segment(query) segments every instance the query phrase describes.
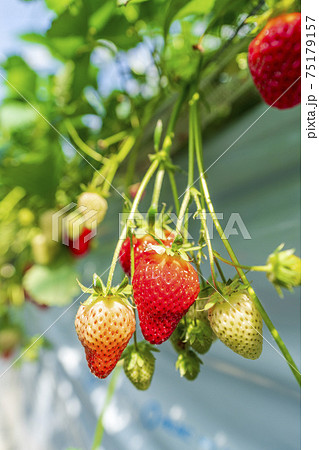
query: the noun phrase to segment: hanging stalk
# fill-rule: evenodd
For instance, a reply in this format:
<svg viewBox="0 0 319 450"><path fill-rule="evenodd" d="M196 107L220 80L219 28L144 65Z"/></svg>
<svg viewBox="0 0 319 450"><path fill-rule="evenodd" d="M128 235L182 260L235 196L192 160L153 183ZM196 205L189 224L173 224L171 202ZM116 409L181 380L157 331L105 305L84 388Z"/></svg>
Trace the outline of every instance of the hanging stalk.
<svg viewBox="0 0 319 450"><path fill-rule="evenodd" d="M265 310L249 282L243 270L240 266L239 262L229 242L226 237L215 212L211 199L204 172L200 124L198 114L198 106L196 101L190 106L193 110L193 123L195 135L195 139L196 155L200 178L200 182L202 186L206 203L216 229L217 230L228 253L242 281L247 287L248 292L260 313L267 327L272 335L285 359L289 366L299 385L301 385L301 375L292 357L274 325Z"/></svg>
<svg viewBox="0 0 319 450"><path fill-rule="evenodd" d="M74 142L82 151L82 152L93 159L98 162L102 162L104 164L108 162L108 158L104 157L104 156L97 152L85 143L80 137L75 128L70 120L66 120L64 123L69 134L72 138Z"/></svg>
<svg viewBox="0 0 319 450"><path fill-rule="evenodd" d="M132 207L125 225L123 228L114 253L111 265L108 279L106 289L107 293L110 290L117 260L118 260L120 251L123 241L126 237L128 226L128 224L134 220L134 215L136 212L144 191L158 167L160 162L159 157L152 162L152 163L145 175L140 185L137 193L133 202Z"/></svg>
<svg viewBox="0 0 319 450"><path fill-rule="evenodd" d="M122 368L122 364L117 364L114 370L106 392L106 396L104 404L97 423L93 440L92 449L90 450L97 450L100 448L102 441L104 432L103 419L105 413L112 399L115 392L117 381Z"/></svg>

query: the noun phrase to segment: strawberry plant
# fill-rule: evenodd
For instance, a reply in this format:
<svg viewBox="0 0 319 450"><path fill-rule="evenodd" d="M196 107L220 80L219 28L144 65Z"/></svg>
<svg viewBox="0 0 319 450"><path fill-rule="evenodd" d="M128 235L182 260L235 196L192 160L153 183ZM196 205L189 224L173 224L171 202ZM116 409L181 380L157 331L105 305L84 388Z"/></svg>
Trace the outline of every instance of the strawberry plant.
<svg viewBox="0 0 319 450"><path fill-rule="evenodd" d="M75 328L90 370L97 377L103 379L114 373L109 388L112 393L121 367L133 386L141 391L150 388L156 369L155 355L165 341L170 341L176 356L175 370L188 381L198 380L207 355L219 341L225 345L225 352L232 352L255 361L262 355L263 329L267 328L297 382L302 382L299 369L266 310L267 299L259 299L257 286L250 281L250 272L263 272L280 297L301 284L300 258L282 244L271 250L265 265L249 265L240 263L215 210L214 185L203 157L203 135L209 124L212 133L259 102L284 110L300 104L300 17L298 3L292 0L272 1L165 1L97 1L46 2L54 16L44 34L30 33L22 35L25 41L44 46L52 57L59 60L60 70L47 76L37 72L19 56L10 55L2 65L7 93L0 108L0 119L3 131L0 137L1 176L0 227L0 352L5 358L23 351L32 360L38 358L41 348L50 347L44 339L28 335L13 311L40 305L45 315L50 306L68 306L80 290L90 296L78 305ZM109 216L114 203L124 215L117 244L100 245L100 237L118 226ZM112 246L112 261L101 276L91 274L87 258L94 258L96 248L107 258ZM185 174L176 164L175 153L188 149L188 169L183 186L176 178ZM93 280L90 287L75 282L82 267ZM102 440L102 420L100 416L93 445L97 450ZM190 221L198 218L199 232L194 239L189 236ZM218 252L212 238L215 229L224 250ZM170 186L171 196L163 196L165 182ZM144 338L140 342L136 330L140 330Z"/></svg>

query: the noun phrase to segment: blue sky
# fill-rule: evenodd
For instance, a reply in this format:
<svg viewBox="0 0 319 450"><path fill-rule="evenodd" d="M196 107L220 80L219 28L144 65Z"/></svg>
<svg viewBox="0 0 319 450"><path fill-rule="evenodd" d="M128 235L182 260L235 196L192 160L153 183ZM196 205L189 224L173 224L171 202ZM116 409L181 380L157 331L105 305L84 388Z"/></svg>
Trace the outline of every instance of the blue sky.
<svg viewBox="0 0 319 450"><path fill-rule="evenodd" d="M32 32L42 33L47 30L54 16L53 12L47 9L44 0L22 1L24 0L0 0L0 63L6 59L9 55L16 54L21 55L30 66L38 72L43 74L54 73L61 67L61 63L54 59L46 48L40 45L28 43L19 38L20 34ZM121 75L118 71L118 66L105 49L100 49L95 52L93 60L96 65L100 69L99 78L99 88L101 93L106 96L111 91L115 88L121 88L120 79ZM145 46L141 45L137 49L131 50L128 55L128 60L125 59L126 63L134 70L139 72L143 68L148 67L150 86L143 86L145 96L153 94L154 86L151 85L157 82L157 74ZM134 85L134 79L128 81L126 89L133 92L139 88ZM0 101L4 94L3 82L0 78Z"/></svg>
<svg viewBox="0 0 319 450"><path fill-rule="evenodd" d="M40 0L37 1L27 2L20 0L2 0L0 3L0 51L2 55L7 55L11 53L20 53L27 44L22 42L19 38L19 34L32 31L39 32L45 30L52 19L53 15L45 6L44 1Z"/></svg>

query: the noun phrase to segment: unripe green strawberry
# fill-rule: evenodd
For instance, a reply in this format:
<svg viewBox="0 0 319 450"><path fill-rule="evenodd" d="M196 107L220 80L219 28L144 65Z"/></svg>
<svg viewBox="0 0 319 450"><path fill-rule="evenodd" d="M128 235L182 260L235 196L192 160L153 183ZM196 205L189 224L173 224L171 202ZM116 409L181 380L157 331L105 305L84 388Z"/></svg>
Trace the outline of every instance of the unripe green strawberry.
<svg viewBox="0 0 319 450"><path fill-rule="evenodd" d="M189 342L192 348L200 354L204 354L208 352L212 344L217 338L209 324L198 319L194 320L188 318L187 323L186 338Z"/></svg>
<svg viewBox="0 0 319 450"><path fill-rule="evenodd" d="M138 344L136 349L135 345L132 345L127 348L124 353L124 372L128 378L137 389L142 390L147 390L151 383L155 368L155 358L151 351L159 351L146 342L143 342Z"/></svg>
<svg viewBox="0 0 319 450"><path fill-rule="evenodd" d="M181 377L185 377L186 379L191 381L196 379L200 371L200 365L202 362L198 356L191 350L185 350L179 354L176 364L176 369L178 369L180 373Z"/></svg>
<svg viewBox="0 0 319 450"><path fill-rule="evenodd" d="M173 347L177 353L179 353L189 347L189 343L185 341L186 331L186 329L184 319L182 319L177 326L170 338L170 341Z"/></svg>
<svg viewBox="0 0 319 450"><path fill-rule="evenodd" d="M262 351L262 345L263 341L262 334L262 318L254 303L247 292L241 291L231 294L228 299L216 304L209 310L208 315L211 326L214 332L221 341L232 350L242 356L249 359L258 359Z"/></svg>
<svg viewBox="0 0 319 450"><path fill-rule="evenodd" d="M0 330L0 354L5 357L9 357L13 352L20 342L22 337L21 330L15 326L6 326Z"/></svg>
<svg viewBox="0 0 319 450"><path fill-rule="evenodd" d="M21 208L18 213L18 218L19 222L22 227L27 227L33 224L35 219L35 217L32 211L28 208Z"/></svg>
<svg viewBox="0 0 319 450"><path fill-rule="evenodd" d="M96 297L92 296L80 306L75 319L75 326L78 337L84 347L88 364L90 369L93 374L100 378L106 378L116 365L135 330L135 320L132 308L119 296L114 295L112 296L100 296Z"/></svg>
<svg viewBox="0 0 319 450"><path fill-rule="evenodd" d="M58 243L54 241L45 234L43 233L38 233L32 240L31 245L34 259L35 263L42 265L46 265L50 264L53 260L57 252L59 247Z"/></svg>
<svg viewBox="0 0 319 450"><path fill-rule="evenodd" d="M208 311L204 309L208 299L204 299L198 298L188 311L187 314L187 318L191 319L195 318L200 320L210 325L208 318Z"/></svg>
<svg viewBox="0 0 319 450"><path fill-rule="evenodd" d="M87 219L84 225L88 228L93 228L94 224L98 224L102 222L107 211L108 205L106 200L100 195L96 193L92 192L83 192L78 199L78 207L83 209L83 215L87 216Z"/></svg>

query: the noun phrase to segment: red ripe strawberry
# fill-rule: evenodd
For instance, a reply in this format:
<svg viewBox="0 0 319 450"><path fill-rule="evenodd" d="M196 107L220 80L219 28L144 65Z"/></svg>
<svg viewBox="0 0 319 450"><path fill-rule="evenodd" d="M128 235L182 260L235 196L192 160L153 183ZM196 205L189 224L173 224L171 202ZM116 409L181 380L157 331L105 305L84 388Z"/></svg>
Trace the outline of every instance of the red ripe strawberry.
<svg viewBox="0 0 319 450"><path fill-rule="evenodd" d="M153 344L160 344L168 339L174 331L182 317L184 316L197 297L200 290L198 276L195 270L190 263L184 260L178 255L171 256L166 253L162 254L152 253L146 259L142 258L134 274L132 282L134 297L138 312L140 321L141 330L146 340Z"/></svg>
<svg viewBox="0 0 319 450"><path fill-rule="evenodd" d="M145 250L148 246L148 244L159 245L152 236L148 234L146 234L139 238L133 235L134 261L135 270L136 269L142 257L145 256ZM130 238L126 238L122 245L119 257L121 265L125 273L130 276L131 272L130 242ZM174 240L174 234L165 229L164 232L166 239L162 239L163 244L170 248ZM147 255L151 255L152 251L148 249Z"/></svg>
<svg viewBox="0 0 319 450"><path fill-rule="evenodd" d="M248 62L252 77L256 86L266 103L281 109L291 108L301 102L301 83L300 79L288 90L287 90L301 75L301 13L292 13L290 14L285 14L270 20L264 28L250 44L248 51ZM282 96L277 102L276 100L282 95Z"/></svg>
<svg viewBox="0 0 319 450"><path fill-rule="evenodd" d="M89 250L90 246L90 240L91 240L88 236L92 231L92 230L85 228L84 228L81 233L75 240L69 239L69 248L72 254L76 257L81 257L85 255Z"/></svg>
<svg viewBox="0 0 319 450"><path fill-rule="evenodd" d="M105 297L90 298L80 306L75 319L75 326L78 337L84 347L89 368L93 374L99 378L103 378L107 377L116 365L135 330L135 322L134 313L131 307L123 301L122 297L116 296L109 296Z"/></svg>

